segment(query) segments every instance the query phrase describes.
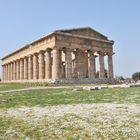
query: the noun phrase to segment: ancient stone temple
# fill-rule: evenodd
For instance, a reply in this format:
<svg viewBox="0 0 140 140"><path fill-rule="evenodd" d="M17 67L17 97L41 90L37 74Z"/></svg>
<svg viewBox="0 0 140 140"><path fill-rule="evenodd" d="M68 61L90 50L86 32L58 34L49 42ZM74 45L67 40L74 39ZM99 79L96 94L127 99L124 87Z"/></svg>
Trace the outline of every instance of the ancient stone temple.
<svg viewBox="0 0 140 140"><path fill-rule="evenodd" d="M93 82L97 80L101 80L105 79L107 80L113 78L113 61L112 63L113 47L114 41L110 40L105 36L91 28L88 27L84 28L79 28L63 30L57 30L45 36L30 43L10 54L2 58L2 82L41 82L48 81L52 82L56 81L65 82L85 81L89 82ZM107 75L105 75L105 67L104 56L107 56L107 65L108 63ZM99 76L97 76L97 62L99 66Z"/></svg>

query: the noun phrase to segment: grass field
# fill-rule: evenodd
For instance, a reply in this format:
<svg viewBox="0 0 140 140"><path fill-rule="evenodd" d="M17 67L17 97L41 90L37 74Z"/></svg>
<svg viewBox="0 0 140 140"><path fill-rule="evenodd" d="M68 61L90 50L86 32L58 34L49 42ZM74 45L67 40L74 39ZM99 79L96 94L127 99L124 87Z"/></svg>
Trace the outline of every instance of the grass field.
<svg viewBox="0 0 140 140"><path fill-rule="evenodd" d="M135 88L119 88L107 89L92 91L75 91L71 88L65 88L53 89L21 91L17 92L7 93L0 93L0 139L19 140L25 139L30 140L60 140L98 140L110 140L114 139L125 140L140 140L140 87ZM7 85L0 85L0 91L22 88L31 87L28 85L9 84Z"/></svg>

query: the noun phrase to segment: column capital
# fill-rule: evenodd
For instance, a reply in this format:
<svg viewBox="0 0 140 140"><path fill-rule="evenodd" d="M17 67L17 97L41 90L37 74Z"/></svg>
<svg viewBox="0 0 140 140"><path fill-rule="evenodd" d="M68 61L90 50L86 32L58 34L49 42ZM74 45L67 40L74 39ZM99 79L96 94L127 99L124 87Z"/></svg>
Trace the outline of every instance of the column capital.
<svg viewBox="0 0 140 140"><path fill-rule="evenodd" d="M29 58L33 56L33 54L29 54L27 57Z"/></svg>
<svg viewBox="0 0 140 140"><path fill-rule="evenodd" d="M52 51L52 48L47 48L45 51L45 52L48 51Z"/></svg>
<svg viewBox="0 0 140 140"><path fill-rule="evenodd" d="M40 50L39 53L40 54L44 53L45 51L44 50Z"/></svg>
<svg viewBox="0 0 140 140"><path fill-rule="evenodd" d="M107 55L110 56L114 55L116 53L112 52L107 52Z"/></svg>
<svg viewBox="0 0 140 140"><path fill-rule="evenodd" d="M69 52L73 52L73 49L69 48L64 48L63 51L64 53Z"/></svg>
<svg viewBox="0 0 140 140"><path fill-rule="evenodd" d="M24 56L23 59L28 59L28 56Z"/></svg>
<svg viewBox="0 0 140 140"><path fill-rule="evenodd" d="M106 54L104 52L100 51L98 51L98 53L100 56L104 56Z"/></svg>

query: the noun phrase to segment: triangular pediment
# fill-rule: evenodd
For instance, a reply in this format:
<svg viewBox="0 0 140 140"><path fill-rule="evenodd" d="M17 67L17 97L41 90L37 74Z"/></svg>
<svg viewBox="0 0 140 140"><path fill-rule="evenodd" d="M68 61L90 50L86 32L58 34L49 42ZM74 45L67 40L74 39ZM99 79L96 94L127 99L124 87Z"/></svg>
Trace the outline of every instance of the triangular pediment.
<svg viewBox="0 0 140 140"><path fill-rule="evenodd" d="M76 28L72 29L58 30L57 31L65 33L68 33L76 35L80 35L88 37L91 37L99 39L108 40L108 38L104 35L89 27L84 27L86 28Z"/></svg>

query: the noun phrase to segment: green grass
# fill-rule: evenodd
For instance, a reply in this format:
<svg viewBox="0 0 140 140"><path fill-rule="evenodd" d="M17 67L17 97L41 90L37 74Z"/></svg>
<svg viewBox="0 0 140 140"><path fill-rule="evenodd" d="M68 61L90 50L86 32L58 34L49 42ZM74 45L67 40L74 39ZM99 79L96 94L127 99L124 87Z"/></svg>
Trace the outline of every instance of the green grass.
<svg viewBox="0 0 140 140"><path fill-rule="evenodd" d="M0 108L20 107L21 106L34 106L38 105L42 106L51 105L72 104L80 104L103 103L134 103L139 104L140 102L140 88L138 87L136 88L121 88L107 89L92 91L72 91L72 89L49 89L41 90L25 91L10 93L6 93L0 94Z"/></svg>
<svg viewBox="0 0 140 140"><path fill-rule="evenodd" d="M5 91L9 90L20 89L29 87L32 85L25 84L11 83L1 83L0 86L0 91Z"/></svg>
<svg viewBox="0 0 140 140"><path fill-rule="evenodd" d="M0 83L0 91L5 91L10 90L21 89L30 87L34 87L43 86L43 87L50 86L54 86L54 84L51 84L46 82L40 83L42 82L34 82L36 83L31 82L29 83ZM95 86L97 84L77 84L75 85L71 84L67 84L62 86L88 86L87 85L91 86ZM60 84L56 86L61 86Z"/></svg>
<svg viewBox="0 0 140 140"><path fill-rule="evenodd" d="M140 140L140 132L138 128L140 124L140 114L138 110L138 106L140 105L140 87L133 87L131 88L120 88L106 89L90 91L75 91L71 88L64 88L36 90L32 90L16 92L6 93L0 93L0 113L3 112L0 116L0 140L6 139L13 140L31 139L36 140L44 139L49 140L86 140L97 139L104 140L108 140L112 139L117 140L129 140L127 139L136 140ZM67 105L82 104L94 104L98 105L96 107L88 110L88 113L83 111L83 114L69 113L68 112L65 114L56 118L47 116L47 114L38 121L32 120L37 118L33 113L32 107L37 106L46 107L47 105L48 110L52 107L56 109L57 112L61 111L61 106L59 106L59 110L56 105L64 105L63 108ZM0 84L0 91L24 88L34 86L41 86L43 85L25 84ZM18 111L19 106L24 108L22 109L26 109L29 107L30 111L24 116L14 117L16 116L7 115L8 110L14 110ZM103 108L104 104L100 107L99 107L102 103L109 103L107 105L120 104L115 108ZM136 110L133 115L133 109ZM78 111L76 105L76 112Z"/></svg>

